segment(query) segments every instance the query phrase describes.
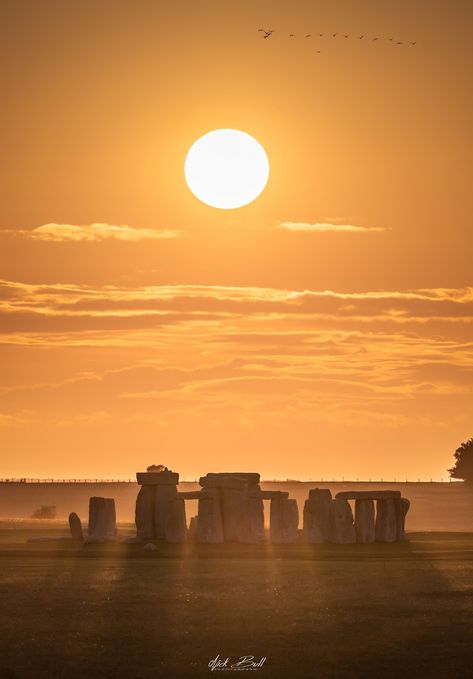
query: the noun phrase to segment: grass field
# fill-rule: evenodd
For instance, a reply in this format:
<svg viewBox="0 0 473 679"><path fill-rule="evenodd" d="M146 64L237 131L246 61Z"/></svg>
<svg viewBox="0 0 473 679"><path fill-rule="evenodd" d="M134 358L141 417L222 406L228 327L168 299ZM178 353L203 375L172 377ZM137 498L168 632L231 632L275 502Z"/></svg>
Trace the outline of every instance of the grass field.
<svg viewBox="0 0 473 679"><path fill-rule="evenodd" d="M217 654L232 661L243 655L267 656L262 668L248 675L268 678L389 677L472 677L473 653L473 533L411 533L407 543L369 546L304 545L272 546L217 545L161 546L157 552L145 553L139 545L84 546L71 543L25 543L26 536L42 534L40 527L0 525L0 678L163 678L221 676L207 665ZM46 533L64 532L59 525Z"/></svg>

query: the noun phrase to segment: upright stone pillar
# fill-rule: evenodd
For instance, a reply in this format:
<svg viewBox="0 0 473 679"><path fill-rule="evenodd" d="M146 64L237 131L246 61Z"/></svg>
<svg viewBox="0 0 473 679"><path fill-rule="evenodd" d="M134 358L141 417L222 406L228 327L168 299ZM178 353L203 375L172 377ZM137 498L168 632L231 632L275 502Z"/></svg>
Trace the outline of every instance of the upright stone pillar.
<svg viewBox="0 0 473 679"><path fill-rule="evenodd" d="M197 542L202 543L222 543L224 540L223 526L221 513L219 492L217 488L209 488L202 491L202 496L198 502L197 528L196 533Z"/></svg>
<svg viewBox="0 0 473 679"><path fill-rule="evenodd" d="M270 505L270 538L272 543L277 544L288 544L296 541L298 533L299 514L296 499L279 498L277 499L272 499Z"/></svg>
<svg viewBox="0 0 473 679"><path fill-rule="evenodd" d="M137 537L144 540L149 539L177 541L181 541L183 527L182 522L182 514L184 510L184 528L185 526L185 509L183 504L177 503L177 486L180 477L177 473L164 469L160 471L137 472L137 482L142 486L137 498L135 512L135 519L137 530Z"/></svg>
<svg viewBox="0 0 473 679"><path fill-rule="evenodd" d="M116 516L114 499L98 497L91 497L89 501L88 541L101 541L112 540L116 538Z"/></svg>
<svg viewBox="0 0 473 679"><path fill-rule="evenodd" d="M137 530L137 537L143 540L153 540L155 537L154 523L155 517L155 487L150 485L142 485L137 497L135 509L135 522Z"/></svg>
<svg viewBox="0 0 473 679"><path fill-rule="evenodd" d="M339 498L335 498L332 502L331 509L331 524L330 537L329 541L338 544L351 544L356 542L356 536L352 510L347 500Z"/></svg>
<svg viewBox="0 0 473 679"><path fill-rule="evenodd" d="M403 541L405 538L405 521L407 513L410 507L410 501L406 498L400 498L400 500L396 501L397 524L396 539L399 541Z"/></svg>
<svg viewBox="0 0 473 679"><path fill-rule="evenodd" d="M375 537L377 542L393 542L397 540L398 532L398 523L399 511L396 506L396 499L384 499L382 500L377 500L377 507L375 529Z"/></svg>
<svg viewBox="0 0 473 679"><path fill-rule="evenodd" d="M355 523L356 541L359 543L371 543L375 541L375 514L374 501L367 499L359 499L355 501Z"/></svg>
<svg viewBox="0 0 473 679"><path fill-rule="evenodd" d="M185 503L184 499L176 498L169 502L165 517L165 523L164 527L165 539L167 542L178 543L185 542L187 535L186 517L185 508Z"/></svg>
<svg viewBox="0 0 473 679"><path fill-rule="evenodd" d="M305 541L311 544L318 544L328 541L330 536L330 526L331 514L332 496L329 489L320 489L316 488L309 491L309 498L305 501L303 515L303 536Z"/></svg>
<svg viewBox="0 0 473 679"><path fill-rule="evenodd" d="M82 541L84 540L83 533L82 524L80 518L75 512L71 512L68 518L71 535L73 540Z"/></svg>

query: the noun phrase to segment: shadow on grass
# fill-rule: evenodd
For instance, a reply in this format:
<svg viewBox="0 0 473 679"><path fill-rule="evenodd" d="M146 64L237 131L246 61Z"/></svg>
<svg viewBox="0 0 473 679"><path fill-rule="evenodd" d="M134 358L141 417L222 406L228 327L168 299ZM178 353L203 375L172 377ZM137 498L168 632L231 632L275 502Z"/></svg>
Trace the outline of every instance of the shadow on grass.
<svg viewBox="0 0 473 679"><path fill-rule="evenodd" d="M268 658L255 676L292 679L312 677L423 677L468 676L471 662L471 553L473 545L472 535L413 534L409 543L343 546L329 545L160 545L157 552L144 553L141 545L89 545L80 551L56 550L56 558L11 557L7 560L21 572L31 566L30 581L21 578L5 591L9 614L15 618L16 630L8 639L14 644L4 670L17 672L16 677L97 677L182 678L211 676L207 663L218 655L233 661L243 655Z"/></svg>

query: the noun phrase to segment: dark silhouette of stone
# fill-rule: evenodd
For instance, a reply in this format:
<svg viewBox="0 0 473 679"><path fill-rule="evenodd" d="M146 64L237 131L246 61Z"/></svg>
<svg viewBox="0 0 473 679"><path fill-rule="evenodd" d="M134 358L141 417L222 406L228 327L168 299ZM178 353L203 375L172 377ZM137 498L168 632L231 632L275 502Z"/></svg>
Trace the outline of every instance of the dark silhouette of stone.
<svg viewBox="0 0 473 679"><path fill-rule="evenodd" d="M137 530L137 537L143 540L150 540L154 539L155 535L154 520L155 522L155 487L150 485L142 485L137 497L135 508L135 522Z"/></svg>
<svg viewBox="0 0 473 679"><path fill-rule="evenodd" d="M379 542L395 542L398 538L399 510L399 502L394 499L383 499L377 501L377 506L375 528L375 539Z"/></svg>
<svg viewBox="0 0 473 679"><path fill-rule="evenodd" d="M79 517L75 512L71 512L68 518L71 535L74 540L80 541L84 540L82 525L81 521Z"/></svg>
<svg viewBox="0 0 473 679"><path fill-rule="evenodd" d="M396 538L399 542L405 539L405 521L407 513L410 507L410 501L406 498L402 498L398 501L396 501L397 525Z"/></svg>
<svg viewBox="0 0 473 679"><path fill-rule="evenodd" d="M158 485L154 486L155 490L154 509L154 523L155 539L166 540L166 523L168 519L168 515L173 511L172 502L177 499L177 490L176 485Z"/></svg>
<svg viewBox="0 0 473 679"><path fill-rule="evenodd" d="M185 542L187 535L186 517L185 510L185 501L176 497L176 498L169 502L166 513L165 526L165 539L167 542L178 543Z"/></svg>
<svg viewBox="0 0 473 679"><path fill-rule="evenodd" d="M89 504L88 541L104 541L116 539L116 520L115 503L114 499L98 497L90 497Z"/></svg>
<svg viewBox="0 0 473 679"><path fill-rule="evenodd" d="M309 497L305 502L303 516L303 532L304 540L312 544L322 543L328 541L330 536L332 499L330 490L326 489L316 489L309 490Z"/></svg>
<svg viewBox="0 0 473 679"><path fill-rule="evenodd" d="M168 471L163 471L161 472L137 472L136 476L137 478L137 483L140 485L177 485L179 481L179 474L174 472Z"/></svg>
<svg viewBox="0 0 473 679"><path fill-rule="evenodd" d="M211 477L207 476L199 478L199 484L205 488L222 488L233 490L243 490L248 488L249 483L247 479L238 477L233 477L225 475L214 475Z"/></svg>
<svg viewBox="0 0 473 679"><path fill-rule="evenodd" d="M289 498L289 493L284 491L264 490L253 489L253 487L249 487L249 493L250 497L254 497L263 500L269 500L281 498Z"/></svg>
<svg viewBox="0 0 473 679"><path fill-rule="evenodd" d="M223 527L220 503L219 493L218 489L207 489L202 492L202 496L199 500L198 505L197 532L197 542L202 543L222 543L224 539Z"/></svg>
<svg viewBox="0 0 473 679"><path fill-rule="evenodd" d="M279 498L277 499L272 499L270 505L270 538L272 543L279 544L288 544L296 541L298 533L298 528L299 514L296 499Z"/></svg>
<svg viewBox="0 0 473 679"><path fill-rule="evenodd" d="M331 503L331 522L329 542L340 544L351 544L356 542L356 536L352 510L347 500L337 497Z"/></svg>
<svg viewBox="0 0 473 679"><path fill-rule="evenodd" d="M359 543L371 543L375 541L375 512L374 501L369 499L357 499L355 502L355 523L356 541Z"/></svg>
<svg viewBox="0 0 473 679"><path fill-rule="evenodd" d="M337 499L353 500L360 499L382 500L385 499L399 499L401 496L401 492L396 490L387 490L383 491L377 490L371 491L345 491L337 493L335 497Z"/></svg>
<svg viewBox="0 0 473 679"><path fill-rule="evenodd" d="M330 489L313 488L309 490L309 499L314 499L318 501L323 501L327 502L332 500L332 495Z"/></svg>
<svg viewBox="0 0 473 679"><path fill-rule="evenodd" d="M225 542L240 542L245 532L244 522L248 520L248 495L245 487L240 489L225 487L219 489L220 494L222 514L224 538Z"/></svg>

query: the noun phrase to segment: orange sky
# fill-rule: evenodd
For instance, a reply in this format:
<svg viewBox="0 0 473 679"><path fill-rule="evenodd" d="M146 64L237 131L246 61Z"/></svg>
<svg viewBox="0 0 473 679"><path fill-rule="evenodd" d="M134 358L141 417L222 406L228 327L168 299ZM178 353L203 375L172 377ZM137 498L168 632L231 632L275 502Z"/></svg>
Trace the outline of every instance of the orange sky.
<svg viewBox="0 0 473 679"><path fill-rule="evenodd" d="M131 2L3 2L0 11L1 134L0 181L0 476L69 476L128 477L151 462L167 464L188 479L211 470L240 468L260 471L266 477L444 478L456 445L472 435L472 332L471 223L472 5L466 2L295 1ZM252 204L239 210L219 211L198 202L185 185L182 166L189 146L206 131L224 127L239 128L255 136L267 150L272 174L265 192ZM260 25L276 30L270 40L261 40ZM350 34L350 38L319 38L318 33ZM393 45L387 38L418 45Z"/></svg>

